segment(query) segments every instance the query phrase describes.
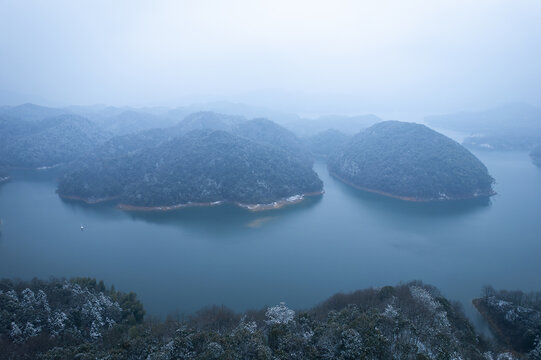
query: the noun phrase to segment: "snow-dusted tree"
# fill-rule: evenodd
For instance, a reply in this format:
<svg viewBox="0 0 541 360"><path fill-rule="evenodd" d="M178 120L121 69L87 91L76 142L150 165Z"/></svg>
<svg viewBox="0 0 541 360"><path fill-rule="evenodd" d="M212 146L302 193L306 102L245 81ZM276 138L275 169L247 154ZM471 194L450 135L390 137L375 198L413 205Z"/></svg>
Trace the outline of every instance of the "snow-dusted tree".
<svg viewBox="0 0 541 360"><path fill-rule="evenodd" d="M281 304L268 308L265 314L267 318L266 323L269 324L287 324L294 320L295 312L287 307L284 302L279 303Z"/></svg>
<svg viewBox="0 0 541 360"><path fill-rule="evenodd" d="M536 338L534 345L534 348L529 352L528 356L528 360L541 360L541 335L538 335Z"/></svg>

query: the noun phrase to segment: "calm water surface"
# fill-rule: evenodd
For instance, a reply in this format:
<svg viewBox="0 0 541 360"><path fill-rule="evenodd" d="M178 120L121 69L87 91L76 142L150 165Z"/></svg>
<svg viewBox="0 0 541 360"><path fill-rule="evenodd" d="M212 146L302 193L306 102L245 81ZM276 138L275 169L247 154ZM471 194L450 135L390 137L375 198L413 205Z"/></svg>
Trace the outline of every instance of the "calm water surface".
<svg viewBox="0 0 541 360"><path fill-rule="evenodd" d="M63 201L55 194L54 173L16 173L12 182L0 186L0 217L3 221L0 238L0 277L33 278L87 276L102 279L124 291L136 291L150 314L161 315L173 312L191 312L209 304L224 304L238 311L284 301L294 308L304 308L314 305L334 293L419 279L437 286L449 298L463 302L468 313L473 316L470 302L485 284L507 289L541 290L541 170L532 165L526 153L481 152L476 154L487 166L497 181L495 187L498 194L490 200L439 204L420 204L403 202L357 191L329 177L324 164L316 163L315 168L325 184L326 195L289 208L259 213L250 213L231 206L185 209L165 214L132 214L120 211L109 205L89 206Z"/></svg>

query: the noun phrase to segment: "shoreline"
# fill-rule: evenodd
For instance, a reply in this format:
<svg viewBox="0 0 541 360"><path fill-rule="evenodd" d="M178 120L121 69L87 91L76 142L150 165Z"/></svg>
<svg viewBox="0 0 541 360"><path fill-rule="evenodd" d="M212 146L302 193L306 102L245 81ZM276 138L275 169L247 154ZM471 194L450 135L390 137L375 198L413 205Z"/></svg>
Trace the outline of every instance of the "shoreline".
<svg viewBox="0 0 541 360"><path fill-rule="evenodd" d="M225 204L232 204L252 212L257 212L262 211L279 209L289 205L293 205L302 202L307 197L311 197L323 195L324 191L323 190L318 192L305 193L284 198L268 204L247 204L238 202L226 201L204 202L194 202L184 203L166 206L153 206L149 207L145 206L137 206L126 204L118 204L117 208L125 211L142 212L163 212L176 210L191 207L202 207L217 206Z"/></svg>
<svg viewBox="0 0 541 360"><path fill-rule="evenodd" d="M203 207L216 206L220 205L224 203L224 201L216 201L214 202L193 202L164 206L154 206L152 207L138 206L126 204L119 204L116 206L117 208L125 211L146 212L162 212L171 211L183 208L190 207Z"/></svg>
<svg viewBox="0 0 541 360"><path fill-rule="evenodd" d="M57 192L60 198L67 200L79 201L85 203L89 205L92 205L100 203L108 202L119 199L119 196L115 196L100 198L95 199L91 198L86 198L75 196L68 195L64 195L60 193Z"/></svg>
<svg viewBox="0 0 541 360"><path fill-rule="evenodd" d="M313 197L323 195L325 191L323 190L318 192L304 193L299 195L295 195L267 204L251 204L235 203L235 205L253 212L257 212L262 211L279 209L286 206L296 204L301 202L307 197Z"/></svg>
<svg viewBox="0 0 541 360"><path fill-rule="evenodd" d="M200 207L217 206L225 204L232 204L248 211L255 212L270 210L277 210L289 205L293 205L302 202L305 198L323 195L326 191L320 191L305 193L299 195L295 195L266 204L248 204L232 201L193 202L172 205L158 206L140 206L125 204L119 204L116 206L119 210L138 212L163 212L176 210L191 207ZM119 197L98 199L94 202L90 202L86 199L74 196L67 197L59 194L62 197L74 200L82 201L88 204L95 204L101 202L117 199Z"/></svg>
<svg viewBox="0 0 541 360"><path fill-rule="evenodd" d="M355 184L350 181L344 179L333 172L329 171L330 176L356 189L371 193L373 193L387 197L404 201L413 202L425 203L430 202L441 202L450 201L469 200L490 197L496 195L495 191L489 194L475 196L459 197L432 198L422 198L412 197L397 195L378 190L363 187Z"/></svg>

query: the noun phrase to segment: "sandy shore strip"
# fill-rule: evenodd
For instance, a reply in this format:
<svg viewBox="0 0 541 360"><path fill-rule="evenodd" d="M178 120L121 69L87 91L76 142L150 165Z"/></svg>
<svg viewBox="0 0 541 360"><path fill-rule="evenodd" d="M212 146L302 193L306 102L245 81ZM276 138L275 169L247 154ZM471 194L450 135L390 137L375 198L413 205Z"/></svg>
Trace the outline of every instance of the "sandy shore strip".
<svg viewBox="0 0 541 360"><path fill-rule="evenodd" d="M439 202L444 201L465 200L476 199L482 197L488 197L496 195L496 192L494 191L490 194L485 194L476 196L454 197L443 196L439 198L421 198L402 196L389 193L360 186L353 183L341 177L334 173L329 171L329 174L333 177L348 185L360 190L368 192L377 194L391 198L412 202Z"/></svg>
<svg viewBox="0 0 541 360"><path fill-rule="evenodd" d="M170 211L190 207L200 207L215 206L230 203L253 212L268 210L278 209L288 205L296 204L302 201L307 197L323 195L324 191L319 192L296 195L266 204L247 204L236 202L217 201L213 202L191 202L166 206L156 206L152 207L142 206L137 206L126 204L121 204L117 205L118 208L127 211L153 212Z"/></svg>
<svg viewBox="0 0 541 360"><path fill-rule="evenodd" d="M307 197L321 196L325 192L323 191L320 192L307 193L291 196L271 203L265 204L252 204L234 203L238 206L246 209L253 212L262 211L268 210L279 209L285 206L299 203L303 201Z"/></svg>
<svg viewBox="0 0 541 360"><path fill-rule="evenodd" d="M151 207L141 206L137 206L126 204L118 204L117 208L127 211L153 212L168 211L176 210L178 209L190 207L202 207L215 206L220 205L224 203L223 201L217 201L213 202L191 202L185 203L166 206L157 206Z"/></svg>

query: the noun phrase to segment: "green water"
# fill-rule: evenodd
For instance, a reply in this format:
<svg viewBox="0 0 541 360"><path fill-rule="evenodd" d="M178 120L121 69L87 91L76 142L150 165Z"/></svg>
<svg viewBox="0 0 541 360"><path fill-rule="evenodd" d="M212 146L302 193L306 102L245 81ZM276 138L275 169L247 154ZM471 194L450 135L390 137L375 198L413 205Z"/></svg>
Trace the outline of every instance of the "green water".
<svg viewBox="0 0 541 360"><path fill-rule="evenodd" d="M478 295L483 285L490 284L497 288L541 291L541 170L531 164L526 153L498 153L482 152L476 154L487 166L497 181L494 189L499 193L490 200L436 204L408 203L354 190L329 177L324 164L316 163L315 168L325 184L325 195L288 208L253 214L231 206L185 209L165 214L131 214L115 209L112 205L89 206L63 201L55 194L54 173L15 173L13 181L0 186L0 216L2 220L0 240L0 277L38 278L85 276L96 277L121 290L137 292L150 314L162 315L173 312L191 312L209 304L224 304L236 310L243 310L283 301L295 308L307 308L338 292L419 279L439 287L446 296L466 303L466 311L471 313L470 300Z"/></svg>

